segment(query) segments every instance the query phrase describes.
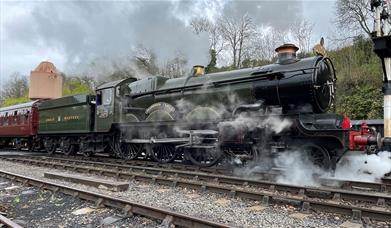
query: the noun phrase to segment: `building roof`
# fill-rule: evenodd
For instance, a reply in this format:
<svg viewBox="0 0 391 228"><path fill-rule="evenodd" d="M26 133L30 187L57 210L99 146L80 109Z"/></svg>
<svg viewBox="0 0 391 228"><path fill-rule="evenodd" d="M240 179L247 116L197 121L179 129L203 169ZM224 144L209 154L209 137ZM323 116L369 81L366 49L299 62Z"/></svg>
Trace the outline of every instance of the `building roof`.
<svg viewBox="0 0 391 228"><path fill-rule="evenodd" d="M53 63L46 61L44 61L40 63L32 72L47 73L58 73L58 72L54 64Z"/></svg>

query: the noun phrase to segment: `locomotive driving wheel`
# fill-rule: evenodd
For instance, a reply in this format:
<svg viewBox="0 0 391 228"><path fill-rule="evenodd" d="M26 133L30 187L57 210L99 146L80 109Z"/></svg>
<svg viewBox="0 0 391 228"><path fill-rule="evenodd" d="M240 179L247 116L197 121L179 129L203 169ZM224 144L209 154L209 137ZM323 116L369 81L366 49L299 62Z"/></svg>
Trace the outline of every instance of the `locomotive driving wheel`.
<svg viewBox="0 0 391 228"><path fill-rule="evenodd" d="M74 155L76 151L75 150L75 145L71 144L71 140L68 138L65 137L61 139L60 146L61 149L64 154L65 155L67 156Z"/></svg>
<svg viewBox="0 0 391 228"><path fill-rule="evenodd" d="M53 155L55 152L57 147L54 139L50 138L45 138L44 141L44 145L45 149L49 155Z"/></svg>
<svg viewBox="0 0 391 228"><path fill-rule="evenodd" d="M143 149L143 145L141 144L127 143L123 143L121 146L121 151L119 155L120 157L126 160L131 160L135 159L140 156L141 153Z"/></svg>
<svg viewBox="0 0 391 228"><path fill-rule="evenodd" d="M151 150L151 157L156 161L160 163L167 163L171 162L176 158L177 154L175 147L175 145L169 144L153 144Z"/></svg>
<svg viewBox="0 0 391 228"><path fill-rule="evenodd" d="M222 157L223 153L217 148L210 149L204 148L186 148L185 151L185 157L189 159L194 165L206 167L212 166L219 162Z"/></svg>
<svg viewBox="0 0 391 228"><path fill-rule="evenodd" d="M324 148L320 146L313 143L307 143L300 147L301 150L307 155L309 159L315 166L320 168L324 170L329 170L331 167L331 161L330 156L327 150Z"/></svg>

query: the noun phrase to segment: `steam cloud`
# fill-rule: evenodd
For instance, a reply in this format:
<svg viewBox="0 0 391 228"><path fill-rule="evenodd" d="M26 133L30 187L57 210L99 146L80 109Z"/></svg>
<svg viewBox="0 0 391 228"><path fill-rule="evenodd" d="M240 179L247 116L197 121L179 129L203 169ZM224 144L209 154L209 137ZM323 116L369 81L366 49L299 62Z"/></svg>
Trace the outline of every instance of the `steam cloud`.
<svg viewBox="0 0 391 228"><path fill-rule="evenodd" d="M280 153L278 156L272 159L262 155L262 151L267 155L270 151L263 151L263 145L258 145L261 158L255 161L252 161L244 167L237 168L233 171L236 175L248 177L256 177L257 172L271 171L272 166L275 165L282 173L277 176L276 181L281 183L297 185L316 186L320 185L318 177L330 178L344 180L375 182L379 182L384 175L391 172L391 152L384 151L377 154L368 155L363 152L352 152L345 155L337 164L335 173L327 172L314 165L303 151L288 151ZM231 126L242 126L243 124L251 130L258 128L268 131L272 131L277 134L291 126L292 122L288 119L282 119L277 116L270 115L266 119L260 122L259 119L241 116L230 122Z"/></svg>
<svg viewBox="0 0 391 228"><path fill-rule="evenodd" d="M128 2L92 1L55 1L5 2L1 2L0 25L1 52L0 75L7 76L16 71L26 74L42 60L54 61L57 67L66 73L77 73L90 63L99 65L105 62L117 61L133 54L134 49L140 44L151 49L157 54L157 58L164 61L176 56L178 52L186 56L189 65L202 64L208 64L208 39L205 34L200 36L194 35L189 27L189 21L196 17L205 16L213 20L219 16L238 17L246 13L253 18L255 25L269 25L283 29L302 16L302 5L300 1L273 2L269 1L187 1L132 1ZM104 66L99 70L105 73L111 70L109 66ZM284 11L283 15L273 13L280 10Z"/></svg>
<svg viewBox="0 0 391 228"><path fill-rule="evenodd" d="M354 152L346 156L344 156L338 164L333 177L332 173L326 172L313 165L303 153L299 151L282 153L279 157L275 159L275 163L287 169L281 175L277 177L277 181L281 183L299 185L316 186L320 185L314 174L321 177L331 178L343 180L378 182L386 174L391 172L391 152L384 151L377 154L366 155L361 152Z"/></svg>
<svg viewBox="0 0 391 228"><path fill-rule="evenodd" d="M363 154L352 156L346 156L343 160L338 166L335 174L335 178L346 179L358 181L378 181L386 174L391 172L391 152L385 151L374 154L369 155Z"/></svg>

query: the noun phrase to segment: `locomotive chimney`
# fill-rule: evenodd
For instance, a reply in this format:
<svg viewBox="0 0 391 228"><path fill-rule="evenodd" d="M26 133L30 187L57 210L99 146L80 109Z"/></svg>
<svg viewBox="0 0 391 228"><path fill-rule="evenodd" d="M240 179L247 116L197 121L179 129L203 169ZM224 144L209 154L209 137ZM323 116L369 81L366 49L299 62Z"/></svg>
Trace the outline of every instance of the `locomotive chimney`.
<svg viewBox="0 0 391 228"><path fill-rule="evenodd" d="M205 67L201 65L195 65L194 67L193 65L192 74L194 76L201 76L205 74Z"/></svg>
<svg viewBox="0 0 391 228"><path fill-rule="evenodd" d="M35 70L31 71L30 78L29 99L53 99L62 97L63 76L57 70L53 63L44 61L37 66Z"/></svg>
<svg viewBox="0 0 391 228"><path fill-rule="evenodd" d="M275 51L277 52L278 56L277 63L282 64L287 64L292 63L297 61L296 53L299 49L298 47L293 44L283 44L283 45L276 48Z"/></svg>

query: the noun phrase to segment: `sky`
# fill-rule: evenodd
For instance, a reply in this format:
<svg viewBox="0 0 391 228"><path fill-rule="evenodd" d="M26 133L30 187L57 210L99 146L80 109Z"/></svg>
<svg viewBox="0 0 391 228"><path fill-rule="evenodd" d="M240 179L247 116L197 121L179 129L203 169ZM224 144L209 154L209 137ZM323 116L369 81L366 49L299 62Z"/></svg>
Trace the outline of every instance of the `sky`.
<svg viewBox="0 0 391 228"><path fill-rule="evenodd" d="M193 18L205 16L212 20L219 16L223 16L235 18L246 13L253 18L254 23L259 26L264 25L284 29L289 28L293 21L305 18L314 24L313 33L314 39L318 39L322 36L326 37L333 29L333 22L335 4L334 0L323 1L297 0L274 1L270 0L254 1L203 0L129 1L25 1L14 1L0 0L0 86L7 81L12 73L17 72L27 75L42 61L52 61L63 73L76 73L98 58L103 59L123 58L133 52L137 46L142 44L157 53L158 59L168 59L180 52L188 58L190 64L207 64L208 53L208 39L206 35L195 36L189 26L189 21Z"/></svg>

